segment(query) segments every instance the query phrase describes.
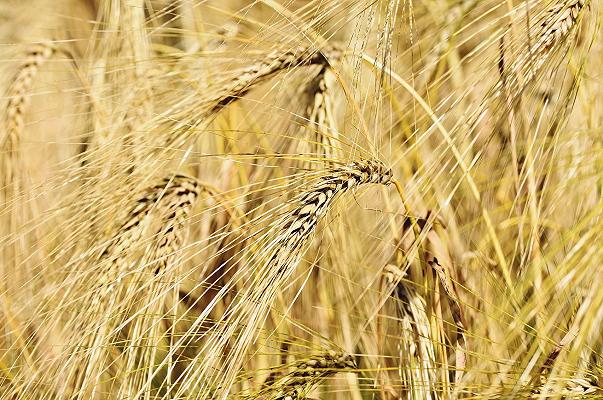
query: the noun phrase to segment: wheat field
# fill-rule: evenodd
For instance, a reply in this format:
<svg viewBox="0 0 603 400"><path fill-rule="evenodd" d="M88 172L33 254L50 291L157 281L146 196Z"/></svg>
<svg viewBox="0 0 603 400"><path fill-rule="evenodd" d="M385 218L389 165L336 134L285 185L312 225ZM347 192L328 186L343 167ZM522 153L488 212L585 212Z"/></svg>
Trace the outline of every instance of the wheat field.
<svg viewBox="0 0 603 400"><path fill-rule="evenodd" d="M603 47L602 0L1 0L0 11L0 400L198 399L283 400L603 398Z"/></svg>

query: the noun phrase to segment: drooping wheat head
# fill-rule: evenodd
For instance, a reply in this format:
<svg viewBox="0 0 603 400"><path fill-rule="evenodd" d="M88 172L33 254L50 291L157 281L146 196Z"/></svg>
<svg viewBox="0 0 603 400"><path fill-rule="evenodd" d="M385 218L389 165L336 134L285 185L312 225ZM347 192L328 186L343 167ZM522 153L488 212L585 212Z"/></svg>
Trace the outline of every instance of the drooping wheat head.
<svg viewBox="0 0 603 400"><path fill-rule="evenodd" d="M264 322L270 307L279 291L291 276L300 261L307 244L314 234L319 223L324 217L338 197L365 184L375 184L388 185L391 181L391 172L381 163L370 161L361 161L333 168L324 172L310 184L308 188L291 199L287 204L284 212L270 223L264 236L268 238L261 252L263 259L242 268L232 279L232 283L243 278L245 283L242 291L228 308L219 322L208 333L201 351L198 367L188 369L184 383L201 382L200 388L193 390L205 396L226 397L234 381L246 351ZM231 286L225 285L216 297L224 296ZM206 318L202 315L196 323L201 324ZM257 262L261 263L255 268Z"/></svg>
<svg viewBox="0 0 603 400"><path fill-rule="evenodd" d="M111 364L120 362L138 372L116 377L112 385L116 393L132 395L141 390L148 391L151 384L145 377L152 369L153 359L160 344L165 338L160 322L164 316L163 300L173 288L173 278L177 271L182 248L186 240L186 223L195 204L203 189L195 178L176 173L147 188L133 201L122 217L112 237L98 251L94 246L90 257L74 261L72 274L66 280L74 284L57 304L49 301L49 307L56 307L66 322L65 335L70 338L70 343L51 367L65 377L62 393L70 393L77 398L87 398L106 389L101 378ZM79 315L84 309L86 315Z"/></svg>
<svg viewBox="0 0 603 400"><path fill-rule="evenodd" d="M262 389L250 396L244 397L250 399L298 400L306 399L310 392L325 379L339 372L352 371L358 367L352 357L349 354L332 351L327 353L318 355L292 363L289 372L266 384Z"/></svg>

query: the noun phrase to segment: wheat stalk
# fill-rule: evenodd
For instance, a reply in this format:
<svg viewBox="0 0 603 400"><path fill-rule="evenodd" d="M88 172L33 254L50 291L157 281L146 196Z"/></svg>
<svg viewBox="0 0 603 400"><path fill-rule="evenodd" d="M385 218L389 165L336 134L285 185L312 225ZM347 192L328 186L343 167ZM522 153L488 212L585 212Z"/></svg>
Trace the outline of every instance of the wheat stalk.
<svg viewBox="0 0 603 400"><path fill-rule="evenodd" d="M151 260L156 260L155 273L163 271L172 259L175 250L181 246L184 240L183 233L183 227L190 212L202 190L201 186L197 180L185 175L178 174L164 178L159 182L145 189L128 210L115 236L101 251L96 262L100 264L108 264L110 268L104 271L111 282L115 277L128 271L132 266L132 259L127 252L139 243L151 240ZM139 262L135 259L134 264Z"/></svg>
<svg viewBox="0 0 603 400"><path fill-rule="evenodd" d="M261 251L266 256L260 267L253 271L253 277L248 277L243 291L229 308L214 329L207 333L207 340L201 350L203 355L199 367L189 367L183 381L190 385L190 382L201 382L201 388L191 390L205 396L226 397L237 375L246 351L266 317L269 309L279 290L297 268L306 245L319 224L338 197L364 184L376 184L389 185L391 181L391 172L381 163L370 161L361 161L333 168L324 172L305 190L291 199L286 206L287 211L270 223L266 237L273 237ZM207 308L195 323L200 327L208 312ZM238 278L233 276L232 283L249 272L242 270L237 272ZM226 285L221 290L217 298L225 295L231 286Z"/></svg>
<svg viewBox="0 0 603 400"><path fill-rule="evenodd" d="M143 311L151 305L159 306L165 294L166 285L170 285L169 275L173 275L177 256L185 241L185 225L195 203L202 191L202 187L196 179L185 175L178 174L170 176L147 188L132 202L114 238L102 249L94 262L87 262L87 272L74 271L75 280L92 287L88 295L78 302L79 310L86 310L87 317L75 318L67 327L73 332L78 332L71 347L65 354L68 359L55 367L67 377L73 377L64 381L74 386L64 388L78 394L78 398L86 398L101 390L98 381L111 352L111 340L119 331L119 326L129 319L131 336L125 342L134 351L127 355L125 363L140 369L144 377L146 369L151 368L153 355L157 349L158 331L160 317ZM139 391L138 385L150 385L145 379L135 383L136 375L121 390L131 394ZM139 333L147 327L154 327L145 335Z"/></svg>
<svg viewBox="0 0 603 400"><path fill-rule="evenodd" d="M92 156L102 155L105 148L124 148L129 158L133 158L133 165L139 164L142 156L140 149L145 132L140 130L154 114L154 97L152 76L153 72L151 68L153 60L150 39L146 31L145 0L123 0L116 2L105 2L101 4L99 19L107 28L102 33L102 40L97 43L94 50L94 62L89 71L88 95L90 99L92 115L95 119L92 134L82 146L82 152L92 151ZM103 179L121 171L119 166L114 166L105 161ZM113 58L131 60L131 69L107 61ZM84 163L100 164L99 160L90 160L83 158ZM104 97L112 98L109 103Z"/></svg>
<svg viewBox="0 0 603 400"><path fill-rule="evenodd" d="M466 364L466 350L467 342L466 331L463 313L460 300L457 293L449 271L447 266L444 266L439 263L438 259L434 257L429 263L435 271L440 283L444 289L449 301L450 310L456 327L457 344L455 380L457 384L462 377Z"/></svg>

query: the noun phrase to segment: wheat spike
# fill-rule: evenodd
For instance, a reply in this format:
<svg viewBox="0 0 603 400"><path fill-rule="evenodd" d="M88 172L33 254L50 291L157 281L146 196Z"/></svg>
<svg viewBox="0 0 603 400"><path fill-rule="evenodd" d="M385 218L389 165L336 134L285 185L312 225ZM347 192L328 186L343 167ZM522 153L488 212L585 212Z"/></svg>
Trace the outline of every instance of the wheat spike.
<svg viewBox="0 0 603 400"><path fill-rule="evenodd" d="M150 363L157 346L159 324L153 320L162 318L139 311L137 307L146 307L150 304L161 304L162 288L170 284L169 275L174 273L177 254L185 240L185 224L202 190L201 186L196 179L185 175L172 175L145 189L127 210L126 217L119 226L114 239L100 251L96 262L89 263L89 271L74 271L77 276L76 281L80 281L87 287L90 294L78 302L78 310L86 310L88 318L75 318L67 328L79 333L74 339L73 348L65 353L68 360L55 367L66 377L73 373L72 380L65 380L73 386L65 389L83 399L101 390L98 381L106 363L110 363L110 354L114 349L111 344L120 326L128 317L132 320L130 330L135 335L125 341L134 352L127 355L125 362L143 370L151 367ZM129 381L127 386L118 389L131 395L150 383L144 380L136 382ZM137 329L145 326L155 327L147 337L136 336ZM136 374L131 380L138 379Z"/></svg>
<svg viewBox="0 0 603 400"><path fill-rule="evenodd" d="M590 3L588 0L570 0L557 3L548 9L540 21L533 30L536 37L535 43L528 46L527 50L511 63L504 79L497 84L494 91L499 96L503 90L516 96L535 78L540 70L557 50L567 44L568 37L577 27Z"/></svg>
<svg viewBox="0 0 603 400"><path fill-rule="evenodd" d="M36 76L41 67L55 52L55 47L49 43L40 43L34 45L26 52L24 60L17 71L7 92L8 101L5 112L3 129L0 130L0 238L9 237L14 243L2 247L0 251L4 260L10 261L15 269L21 262L19 259L25 251L21 245L25 242L24 237L12 236L19 233L18 230L28 217L29 211L25 206L29 200L26 186L24 180L27 176L26 166L21 157L21 143L25 128L25 116L31 95L31 90ZM0 275L5 273L0 266Z"/></svg>
<svg viewBox="0 0 603 400"><path fill-rule="evenodd" d="M8 91L8 103L6 107L6 135L5 140L10 139L17 141L24 128L24 117L30 97L30 91L36 76L40 68L56 51L56 47L49 42L34 45L25 53L25 59L14 77L13 82Z"/></svg>
<svg viewBox="0 0 603 400"><path fill-rule="evenodd" d="M361 161L333 168L321 174L307 189L290 200L283 215L277 218L269 225L267 236L273 238L261 252L266 255L259 268L253 271L253 277L246 283L244 291L229 308L218 327L207 334L208 338L203 348L203 357L200 368L189 369L185 382L202 382L203 386L198 389L203 396L212 396L225 399L235 379L246 351L265 319L269 309L279 290L292 274L299 263L306 245L315 231L318 224L324 217L338 197L364 184L375 184L390 185L392 177L391 172L381 163L370 161ZM200 325L205 319L202 315L196 323ZM221 289L221 293L227 293L228 285ZM249 272L237 271L241 276Z"/></svg>
<svg viewBox="0 0 603 400"><path fill-rule="evenodd" d="M219 95L214 97L212 102L216 104L210 109L209 114L212 114L239 98L243 96L256 85L280 71L304 65L328 65L330 60L335 59L340 57L340 50L334 47L330 47L318 50L311 47L298 47L298 48L286 50L276 50L269 54L259 63L243 69L239 71L237 75Z"/></svg>
<svg viewBox="0 0 603 400"><path fill-rule="evenodd" d="M18 155L20 142L23 134L25 124L24 119L31 93L30 92L35 78L40 68L55 52L56 48L51 43L40 43L33 46L29 49L25 55L25 59L19 68L13 79L13 83L9 88L7 93L8 101L5 114L5 128L0 136L1 154L3 158L2 169L2 181L0 185L5 191L9 191L12 184L16 179L16 175L22 168L20 164Z"/></svg>
<svg viewBox="0 0 603 400"><path fill-rule="evenodd" d="M576 378L552 378L548 379L544 379L538 387L534 388L531 392L531 398L541 399L546 398L565 398L569 399L600 398L601 394L603 394L603 389L597 385L596 381L592 379Z"/></svg>
<svg viewBox="0 0 603 400"><path fill-rule="evenodd" d="M399 302L400 324L402 329L401 336L401 373L404 384L408 391L409 398L437 399L436 354L432 339L429 317L426 311L427 304L425 299L413 288L401 282L406 274L398 267L390 263L385 269L385 276L390 285L395 284L395 295Z"/></svg>
<svg viewBox="0 0 603 400"><path fill-rule="evenodd" d="M340 352L330 351L330 352L310 357L309 359L298 361L291 365L292 371L287 374L280 377L252 396L246 398L252 399L297 400L306 399L308 394L322 382L326 378L344 370L353 370L358 368L351 355Z"/></svg>
<svg viewBox="0 0 603 400"><path fill-rule="evenodd" d="M144 193L136 200L134 206L127 212L127 220L121 225L116 241L105 248L101 254L101 259L108 259L117 264L124 261L124 253L137 241L144 238L151 238L155 241L152 254L159 264L155 269L157 274L169 264L169 256L173 256L175 250L179 248L183 241L183 227L190 212L202 190L197 180L188 176L179 174L165 178L158 183L146 189Z"/></svg>
<svg viewBox="0 0 603 400"><path fill-rule="evenodd" d="M590 3L590 1L584 0L571 0L557 3L547 10L540 26L539 39L534 45L531 50L532 54L536 54L548 51L554 46L560 44L563 40L577 24L582 16L582 12Z"/></svg>
<svg viewBox="0 0 603 400"><path fill-rule="evenodd" d="M338 154L337 149L339 137L335 120L332 87L335 77L333 72L329 66L323 66L315 78L310 81L304 89L306 96L310 96L310 101L307 107L306 112L307 123L308 127L314 134L310 141L312 145L310 151L311 154L322 155L326 161L337 158Z"/></svg>
<svg viewBox="0 0 603 400"><path fill-rule="evenodd" d="M166 135L162 132L158 145L162 148L166 146L182 146L199 127L204 128L210 123L217 113L229 105L245 96L252 89L280 72L297 67L315 65L328 65L333 60L339 59L343 52L338 48L331 45L321 49L309 46L303 46L292 49L277 49L265 56L262 60L251 65L234 71L233 78L226 83L214 88L215 94L205 97L199 102L196 95L190 108L184 107L184 114L174 113L173 109L163 116L172 126L170 133ZM197 117L190 123L183 124L179 121L189 121L191 109L200 110Z"/></svg>

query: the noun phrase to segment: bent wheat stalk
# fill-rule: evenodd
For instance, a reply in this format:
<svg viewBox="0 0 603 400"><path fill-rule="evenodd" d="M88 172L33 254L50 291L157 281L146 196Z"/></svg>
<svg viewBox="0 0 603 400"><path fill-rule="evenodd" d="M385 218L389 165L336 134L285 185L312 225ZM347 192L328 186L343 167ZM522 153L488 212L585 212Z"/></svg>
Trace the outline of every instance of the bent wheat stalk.
<svg viewBox="0 0 603 400"><path fill-rule="evenodd" d="M365 184L375 184L390 185L392 177L391 172L381 163L370 161L362 161L330 169L311 184L309 188L293 198L287 204L287 211L268 225L267 237L273 237L261 251L266 256L257 269L238 272L239 277L247 274L245 289L229 307L220 321L206 335L207 339L201 351L198 367L189 366L186 376L182 376L183 382L182 388L198 394L204 398L210 397L222 399L227 397L242 364L246 351L255 338L258 330L263 324L279 290L293 273L300 261L307 244L314 234L319 223L325 216L338 197ZM231 287L225 284L216 298L224 296ZM200 316L196 323L199 327L205 320L208 310L204 315ZM194 382L199 382L201 387L193 387Z"/></svg>
<svg viewBox="0 0 603 400"><path fill-rule="evenodd" d="M67 326L71 333L77 332L66 359L55 366L71 387L65 387L65 392L77 394L75 398L84 399L102 391L100 377L111 363L110 353L114 350L113 339L127 319L131 321L130 332L140 332L141 326L160 327L158 321L148 321L149 317L161 320L161 316L148 316L146 308L160 306L166 284L170 286L169 274L173 274L179 251L185 241L186 222L202 190L196 179L185 175L175 175L166 178L146 189L132 204L112 241L101 250L96 262L87 263L88 271L81 273L76 270L77 280L89 286L90 295L79 300L78 311L86 311L86 317L75 317ZM153 331L148 336L139 334L125 340L127 351L124 362L141 372L128 377L128 382L116 387L124 394L131 395L151 384L146 378L148 369L152 369L152 358L161 337L158 332Z"/></svg>
<svg viewBox="0 0 603 400"><path fill-rule="evenodd" d="M548 62L558 49L563 49L571 33L577 29L585 11L590 6L590 0L567 0L557 2L546 11L538 24L531 29L535 35L536 39L535 43L531 45L511 63L503 78L495 86L493 91L495 98L505 93L511 93L514 99L536 77L542 67Z"/></svg>

